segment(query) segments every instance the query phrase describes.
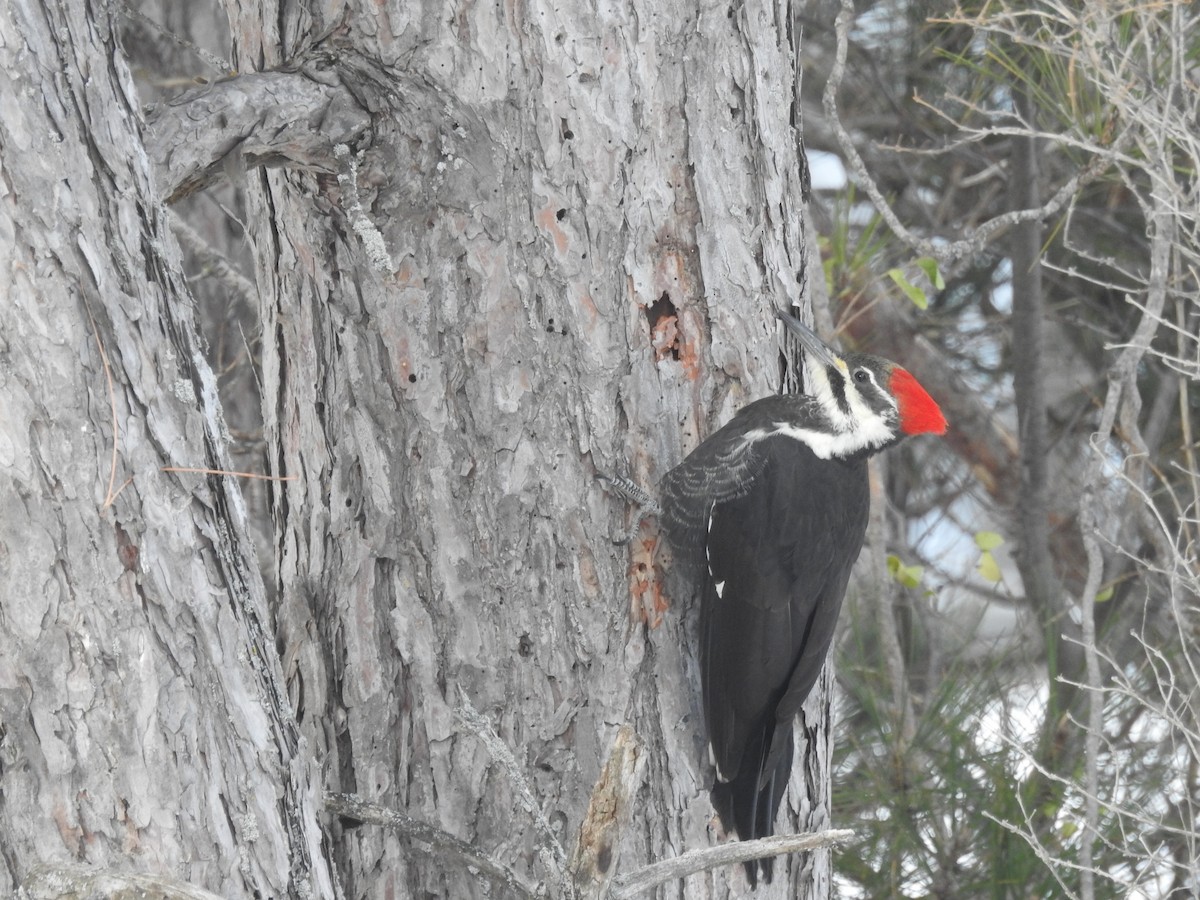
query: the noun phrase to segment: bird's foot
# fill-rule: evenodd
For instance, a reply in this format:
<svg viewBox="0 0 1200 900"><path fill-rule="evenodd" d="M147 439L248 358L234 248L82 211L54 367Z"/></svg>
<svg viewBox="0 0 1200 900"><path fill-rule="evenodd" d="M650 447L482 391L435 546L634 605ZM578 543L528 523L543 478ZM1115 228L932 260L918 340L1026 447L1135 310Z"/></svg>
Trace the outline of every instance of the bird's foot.
<svg viewBox="0 0 1200 900"><path fill-rule="evenodd" d="M647 515L660 515L662 511L658 502L648 491L625 476L599 473L596 478L636 507L632 527L628 533L614 540L615 545L629 544L637 534L642 520Z"/></svg>

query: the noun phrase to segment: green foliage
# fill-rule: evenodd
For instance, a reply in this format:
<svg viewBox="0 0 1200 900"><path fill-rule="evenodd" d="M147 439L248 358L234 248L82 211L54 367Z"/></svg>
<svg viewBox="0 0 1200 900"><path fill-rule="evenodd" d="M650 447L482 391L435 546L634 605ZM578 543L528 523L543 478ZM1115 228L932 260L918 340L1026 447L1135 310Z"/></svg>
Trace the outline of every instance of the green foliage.
<svg viewBox="0 0 1200 900"><path fill-rule="evenodd" d="M859 294L875 276L874 266L884 253L891 239L886 229L881 228L883 218L876 213L862 226L854 225L852 218L858 204L852 183L843 197L839 199L833 211L833 226L828 236L819 236L825 279L831 295L836 297Z"/></svg>
<svg viewBox="0 0 1200 900"><path fill-rule="evenodd" d="M928 306L928 300L924 291L910 282L904 274L903 270L899 268L893 268L886 271L888 276L918 309L925 310Z"/></svg>
<svg viewBox="0 0 1200 900"><path fill-rule="evenodd" d="M890 553L887 557L887 565L890 576L898 583L907 588L916 588L920 586L924 573L924 567L919 565L905 565L900 557Z"/></svg>
<svg viewBox="0 0 1200 900"><path fill-rule="evenodd" d="M889 231L882 227L882 217L875 213L861 227L852 222L856 207L856 192L851 184L835 206L833 226L829 235L819 237L826 283L832 296L843 298L844 306L851 307L856 297L877 277L879 261L887 257L893 239ZM901 267L893 267L884 272L918 309L925 310L930 305L927 290L912 281ZM932 288L938 291L945 290L945 282L937 263L932 257L921 257L911 262L925 277Z"/></svg>
<svg viewBox="0 0 1200 900"><path fill-rule="evenodd" d="M923 271L930 282L936 290L940 291L945 289L946 284L936 260L931 257L922 257L915 260L914 264Z"/></svg>
<svg viewBox="0 0 1200 900"><path fill-rule="evenodd" d="M1085 692L1082 653L1070 640L979 652L990 661L937 666L959 650L920 626L938 613L907 614L940 565L932 558L923 572L906 549L887 559L899 640L907 655L901 674L884 667L874 616L850 627L855 646L838 667L846 706L835 741L834 824L855 830L857 842L836 857L836 870L847 897L1021 898L1070 896L1159 898L1194 895L1200 774L1195 723L1200 716L1194 652L1195 620L1181 630L1174 609L1191 609L1197 590L1176 588L1195 560L1135 547L1105 548L1128 561L1120 592L1105 584L1097 594L1102 687ZM1182 3L1027 4L990 2L906 4L909 26L857 34L871 62L852 105L843 86L844 106L870 145L918 150L892 169L879 165L881 189L897 194L893 210L924 237L946 241L1012 208L1013 148L1023 138L1017 99L1031 101L1030 124L1040 137L1038 173L1045 199L1082 172L1089 172L1065 211L1049 215L1040 236L1050 317L1058 319L1048 357L1053 375L1070 365L1101 381L1110 362L1104 343L1133 333L1145 293L1152 209L1177 224L1168 308L1194 309L1198 233L1194 187L1197 170L1195 71L1200 61L1200 6ZM830 286L852 316L853 286L885 274L924 315L929 332L987 404L1008 396L1008 311L992 289L1012 278L1003 241L947 268L948 290L937 267L911 259L873 224L867 238L880 255L859 257L850 228ZM1096 399L1082 392L1053 412L1053 439L1069 461L1091 453L1089 409ZM1167 448L1151 463L1169 484L1175 473L1195 473L1194 403L1183 403L1180 428L1168 424L1161 447L1188 448L1186 460ZM1022 608L1043 634L1078 636L1070 603ZM977 575L990 585L1002 583L999 534L975 533ZM1069 542L1055 542L1066 597L1078 595L1085 562ZM1174 346L1176 359L1194 357L1196 323L1180 315L1175 335L1159 332L1157 347ZM1085 744L1086 702L1103 691L1103 730L1098 751ZM1152 353L1138 370L1143 400L1160 396L1157 369L1178 370ZM1091 771L1100 770L1091 794L1100 808L1094 829L1084 813ZM1079 497L1050 512L1073 529ZM1164 523L1175 523L1181 508L1166 501L1156 510ZM1195 476L1162 494L1194 498ZM1185 526L1161 546L1195 546ZM1085 887L1078 867L1089 862L1096 883ZM1185 371L1184 398L1196 394L1196 378ZM867 13L886 18L884 6L866 3ZM1126 452L1116 437L1103 452Z"/></svg>
<svg viewBox="0 0 1200 900"><path fill-rule="evenodd" d="M992 551L1002 545L1004 541L1001 535L994 532L986 531L980 531L975 534L975 542L980 551L980 559L976 569L979 575L986 580L998 584L1002 579L1002 573Z"/></svg>
<svg viewBox="0 0 1200 900"><path fill-rule="evenodd" d="M909 300L920 310L927 310L929 302L926 291L910 281L901 268L893 268L888 270L886 274L902 291ZM926 276L933 287L939 291L945 289L945 283L936 261L930 257L923 257L914 261L914 265L918 267Z"/></svg>
<svg viewBox="0 0 1200 900"><path fill-rule="evenodd" d="M976 669L961 664L948 671L917 711L911 739L906 742L891 710L881 708L877 698L892 695L883 668L844 667L854 746L838 749L834 821L859 832L861 842L836 863L840 873L859 872L864 897L987 897L1003 900L1080 896L1079 853L1084 835L1081 755L1067 754L1072 761L1050 783L1030 765L1035 742L1023 739L1038 704L1029 685L1004 678L1000 669ZM1109 693L1107 740L1097 760L1101 784L1114 786L1099 799L1098 840L1093 848L1094 896L1100 900L1135 897L1191 896L1188 888L1196 836L1183 819L1163 815L1183 787L1195 784L1179 767L1187 754L1156 735L1169 731L1181 734L1194 731L1195 709L1191 699L1173 695L1151 712L1144 699L1161 695L1155 667L1184 662L1155 650L1119 679L1122 689ZM871 863L887 859L889 845L907 854L889 862L892 870L908 874L906 878L870 874ZM854 802L853 791L875 792L876 810L865 793ZM855 819L839 816L839 809L866 813ZM1071 743L1073 730L1064 729L1058 739ZM1146 846L1160 848L1157 854L1144 855ZM1038 851L1025 837L1036 834ZM1124 731L1120 722L1141 724ZM1015 825L1023 835L1000 823Z"/></svg>
<svg viewBox="0 0 1200 900"><path fill-rule="evenodd" d="M974 75L980 88L994 91L998 85L1025 91L1047 124L1053 119L1052 131L1064 130L1099 143L1106 143L1112 127L1112 108L1104 94L1080 74L1088 68L1078 64L1077 55L1086 50L1078 45L1077 36L1067 28L1052 29L1053 21L1046 17L1040 30L1018 45L1005 35L981 29L977 34L982 39L950 52L936 51L944 59Z"/></svg>
<svg viewBox="0 0 1200 900"><path fill-rule="evenodd" d="M1046 897L1059 895L1051 873L1044 868L1034 851L995 822L993 816L1019 820L1020 758L993 730L1010 726L995 698L1012 689L990 674L962 670L940 680L934 692L919 709L908 740L901 739L906 727L880 699L893 695L883 668L864 667L860 657L856 668L843 667L843 685L853 708L835 742L833 821L857 834L853 844L845 848L836 861L837 873L866 897Z"/></svg>

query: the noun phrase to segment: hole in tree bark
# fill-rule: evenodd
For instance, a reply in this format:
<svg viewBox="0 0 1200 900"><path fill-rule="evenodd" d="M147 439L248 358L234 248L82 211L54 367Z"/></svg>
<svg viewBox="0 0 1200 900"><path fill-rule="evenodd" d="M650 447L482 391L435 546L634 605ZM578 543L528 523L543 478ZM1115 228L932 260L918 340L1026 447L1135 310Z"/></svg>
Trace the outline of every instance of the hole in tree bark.
<svg viewBox="0 0 1200 900"><path fill-rule="evenodd" d="M657 301L645 310L650 329L651 343L654 348L656 361L660 361L667 358L678 360L680 355L677 309L670 299L668 293L664 291Z"/></svg>

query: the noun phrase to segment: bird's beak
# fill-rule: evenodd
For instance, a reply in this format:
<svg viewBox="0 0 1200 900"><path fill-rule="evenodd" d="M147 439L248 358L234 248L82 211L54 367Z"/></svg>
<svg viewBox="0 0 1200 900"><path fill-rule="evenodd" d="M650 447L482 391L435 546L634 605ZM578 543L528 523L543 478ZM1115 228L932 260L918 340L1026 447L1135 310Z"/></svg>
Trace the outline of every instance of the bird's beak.
<svg viewBox="0 0 1200 900"><path fill-rule="evenodd" d="M843 373L846 369L846 363L824 343L819 339L817 335L799 320L787 313L777 310L777 316L791 332L797 336L806 352L826 367L833 367Z"/></svg>

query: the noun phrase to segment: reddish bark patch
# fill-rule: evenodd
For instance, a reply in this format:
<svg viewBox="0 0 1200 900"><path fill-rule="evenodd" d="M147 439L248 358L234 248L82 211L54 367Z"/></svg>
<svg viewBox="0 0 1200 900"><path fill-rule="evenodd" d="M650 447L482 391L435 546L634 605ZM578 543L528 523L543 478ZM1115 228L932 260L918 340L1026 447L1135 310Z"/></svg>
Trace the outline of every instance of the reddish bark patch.
<svg viewBox="0 0 1200 900"><path fill-rule="evenodd" d="M562 208L560 205L551 203L540 210L536 216L536 224L550 236L555 246L557 253L561 256L566 254L570 243L568 236L559 224L562 218L558 214Z"/></svg>
<svg viewBox="0 0 1200 900"><path fill-rule="evenodd" d="M669 603L663 591L661 577L655 559L658 542L657 537L639 538L634 541L629 576L631 600L631 617L633 621L647 624L651 628L656 628L661 624L663 616L669 608Z"/></svg>

